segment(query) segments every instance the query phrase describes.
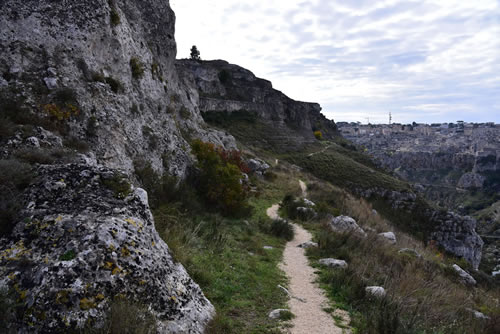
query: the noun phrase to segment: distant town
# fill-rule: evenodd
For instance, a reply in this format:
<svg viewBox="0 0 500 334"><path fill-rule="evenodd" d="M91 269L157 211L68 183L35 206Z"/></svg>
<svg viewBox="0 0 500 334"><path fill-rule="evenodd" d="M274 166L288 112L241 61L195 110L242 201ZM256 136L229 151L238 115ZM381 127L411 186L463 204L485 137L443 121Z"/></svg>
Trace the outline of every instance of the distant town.
<svg viewBox="0 0 500 334"><path fill-rule="evenodd" d="M481 123L472 123L461 121L453 123L443 123L423 124L419 123L405 124L362 124L358 122L337 122L338 129L344 137L372 152L381 150L402 151L437 152L444 151L448 152L473 154L477 156L500 156L500 125L493 122Z"/></svg>

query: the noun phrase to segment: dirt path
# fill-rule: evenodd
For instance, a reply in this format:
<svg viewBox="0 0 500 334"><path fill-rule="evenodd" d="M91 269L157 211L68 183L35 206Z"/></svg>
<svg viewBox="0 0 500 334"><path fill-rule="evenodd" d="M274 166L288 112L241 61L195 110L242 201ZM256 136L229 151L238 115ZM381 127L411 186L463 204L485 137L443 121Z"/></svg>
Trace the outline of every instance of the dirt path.
<svg viewBox="0 0 500 334"><path fill-rule="evenodd" d="M302 191L302 195L305 199L307 196L307 187L304 181L300 180L299 179L299 184Z"/></svg>
<svg viewBox="0 0 500 334"><path fill-rule="evenodd" d="M285 272L290 281L289 288L289 292L292 297L289 302L290 310L296 316L292 321L293 328L287 329L287 333L296 334L332 334L343 333L342 329L336 326L332 317L322 309L329 307L328 300L322 291L315 282L317 278L313 268L309 266L308 260L305 254L305 250L297 246L312 239L312 235L307 231L297 224L293 224L295 231L295 235L293 240L287 243L284 251L283 260L279 267ZM273 219L279 218L278 211L279 205L277 203L267 210L267 215ZM300 185L304 196L306 195L306 186L304 182L299 180Z"/></svg>

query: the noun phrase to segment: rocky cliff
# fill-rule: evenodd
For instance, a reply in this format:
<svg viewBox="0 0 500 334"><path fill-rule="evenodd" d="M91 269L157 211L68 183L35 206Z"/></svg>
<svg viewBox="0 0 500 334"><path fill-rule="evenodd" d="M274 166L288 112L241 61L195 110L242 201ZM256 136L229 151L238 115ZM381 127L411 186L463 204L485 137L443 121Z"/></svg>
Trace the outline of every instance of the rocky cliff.
<svg viewBox="0 0 500 334"><path fill-rule="evenodd" d="M176 67L186 84L197 88L200 103L199 107L206 120L215 120L223 114L230 117L234 114L244 114L248 117L254 117L271 129L265 136L267 141L280 150L287 150L299 148L316 141L314 131L321 131L324 139L330 139L338 135L337 128L333 120L328 120L321 112L320 104L294 101L278 90L273 89L271 82L258 78L248 70L221 60L210 61L180 60L176 62Z"/></svg>
<svg viewBox="0 0 500 334"><path fill-rule="evenodd" d="M175 67L176 47L174 36L175 15L166 0L131 1L123 0L84 0L75 2L59 1L7 1L0 3L0 26L9 28L0 30L0 92L4 101L11 100L32 117L56 119L72 137L91 143L91 149L99 162L107 166L132 171L134 159L147 159L156 170L163 171L165 164L170 173L182 177L191 160L186 140L196 137L229 147L234 147L234 140L220 132L207 130L198 111L196 98L178 77Z"/></svg>
<svg viewBox="0 0 500 334"><path fill-rule="evenodd" d="M150 163L154 170L183 178L194 159L190 154L189 141L196 137L227 148L235 147L234 137L208 127L199 113L196 90L180 80L175 67L176 47L174 36L175 17L167 0L129 1L125 0L39 1L8 1L0 1L0 160L2 168L23 166L21 178L29 181L29 163L38 175L23 193L18 181L11 182L6 169L0 173L0 232L0 291L10 293L7 299L18 311L1 316L9 318L10 332L66 332L77 328L102 324L114 299L121 298L144 305L156 318L158 332L201 333L214 313L214 308L180 265L172 260L168 247L158 236L144 191L129 185L133 178L135 161Z"/></svg>

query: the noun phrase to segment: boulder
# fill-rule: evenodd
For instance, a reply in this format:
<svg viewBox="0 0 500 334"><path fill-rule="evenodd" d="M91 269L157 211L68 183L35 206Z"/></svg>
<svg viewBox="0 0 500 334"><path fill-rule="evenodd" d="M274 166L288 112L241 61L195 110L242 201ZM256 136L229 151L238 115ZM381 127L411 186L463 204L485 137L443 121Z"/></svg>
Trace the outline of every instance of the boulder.
<svg viewBox="0 0 500 334"><path fill-rule="evenodd" d="M271 311L268 316L270 319L274 319L275 320L280 318L282 313L287 313L291 312L287 309L276 309L272 311Z"/></svg>
<svg viewBox="0 0 500 334"><path fill-rule="evenodd" d="M326 266L330 268L339 268L343 269L347 268L348 265L346 261L342 260L335 259L331 258L323 258L325 259L321 259L318 261L320 265Z"/></svg>
<svg viewBox="0 0 500 334"><path fill-rule="evenodd" d="M263 161L259 159L250 159L247 161L247 165L251 172L255 173L256 172L260 172L261 174L262 175L266 170L270 168L270 166L266 163Z"/></svg>
<svg viewBox="0 0 500 334"><path fill-rule="evenodd" d="M476 280L468 273L459 266L456 264L454 264L452 268L456 271L460 278L460 280L464 285L473 286L477 284Z"/></svg>
<svg viewBox="0 0 500 334"><path fill-rule="evenodd" d="M311 248L319 247L318 246L318 244L314 242L310 241L303 243L298 245L297 247L306 249Z"/></svg>
<svg viewBox="0 0 500 334"><path fill-rule="evenodd" d="M468 308L466 310L470 312L471 312L474 317L474 318L482 320L490 320L491 318L483 313L479 311Z"/></svg>
<svg viewBox="0 0 500 334"><path fill-rule="evenodd" d="M311 207L317 206L316 205L315 203L311 201L306 198L303 199L303 200L306 206Z"/></svg>
<svg viewBox="0 0 500 334"><path fill-rule="evenodd" d="M352 232L360 235L366 237L366 233L356 222L352 217L346 216L339 216L331 219L329 225L331 229L335 232L340 233L348 233Z"/></svg>
<svg viewBox="0 0 500 334"><path fill-rule="evenodd" d="M406 254L419 258L423 257L421 255L421 254L416 251L416 250L408 248L403 248L398 251L399 254Z"/></svg>
<svg viewBox="0 0 500 334"><path fill-rule="evenodd" d="M180 263L174 261L166 244L157 233L149 206L146 191L131 186L123 175L111 169L80 164L40 166L37 171L38 177L26 191L25 200L29 205L21 212L19 221L10 236L0 240L0 281L5 288L18 292L22 301L19 314L26 314L12 322L11 332L47 333L80 331L88 322L98 323L103 321L115 296L122 296L128 300L147 305L157 320L157 332L168 333L201 333L215 313L214 308Z"/></svg>
<svg viewBox="0 0 500 334"><path fill-rule="evenodd" d="M271 246L264 246L263 249L266 250L270 250L275 249Z"/></svg>
<svg viewBox="0 0 500 334"><path fill-rule="evenodd" d="M396 237L394 233L392 232L387 232L383 233L379 233L378 236L381 239L389 243L394 244L396 243Z"/></svg>
<svg viewBox="0 0 500 334"><path fill-rule="evenodd" d="M379 286L369 286L365 288L366 293L371 296L378 298L382 298L386 296L386 292L384 288Z"/></svg>

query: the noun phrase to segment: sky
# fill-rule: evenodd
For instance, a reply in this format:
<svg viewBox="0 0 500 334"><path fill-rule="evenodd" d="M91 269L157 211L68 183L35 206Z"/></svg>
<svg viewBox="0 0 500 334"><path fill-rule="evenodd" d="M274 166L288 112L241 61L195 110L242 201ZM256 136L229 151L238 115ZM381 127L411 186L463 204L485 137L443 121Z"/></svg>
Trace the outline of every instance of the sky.
<svg viewBox="0 0 500 334"><path fill-rule="evenodd" d="M470 122L500 122L500 0L422 0L414 1L388 0L384 1L366 0L216 0L169 0L176 15L176 38L179 58L187 58L192 45L196 45L205 60L222 59L250 70L257 76L271 81L274 87L295 100L321 103L325 116L336 121L355 121L388 124L390 111L394 123L421 123L465 121Z"/></svg>

